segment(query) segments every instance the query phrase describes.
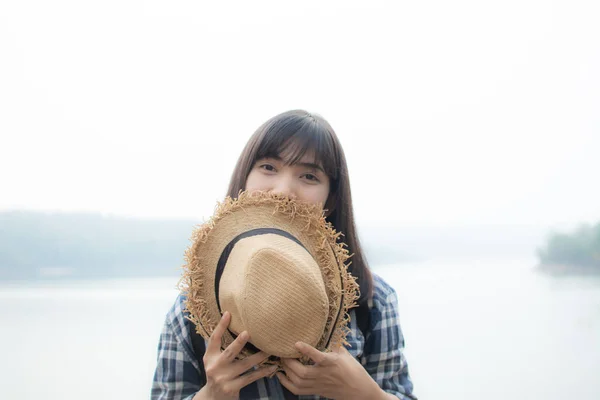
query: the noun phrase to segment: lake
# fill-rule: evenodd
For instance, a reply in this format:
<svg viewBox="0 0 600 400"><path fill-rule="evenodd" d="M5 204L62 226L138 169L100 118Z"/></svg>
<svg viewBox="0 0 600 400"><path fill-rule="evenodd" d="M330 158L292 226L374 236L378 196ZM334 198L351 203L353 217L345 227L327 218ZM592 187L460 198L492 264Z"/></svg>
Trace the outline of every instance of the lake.
<svg viewBox="0 0 600 400"><path fill-rule="evenodd" d="M494 260L432 261L420 263L380 266L374 270L395 287L398 293L401 320L407 347L405 351L417 394L421 400L565 399L570 398L596 400L600 397L600 279L587 277L556 278L537 273L533 267L535 260ZM64 400L147 399L154 369L157 343L165 315L177 294L175 287L178 277L168 278L128 279L55 283L0 284L0 344L2 351L0 361L0 391L3 399L59 399Z"/></svg>

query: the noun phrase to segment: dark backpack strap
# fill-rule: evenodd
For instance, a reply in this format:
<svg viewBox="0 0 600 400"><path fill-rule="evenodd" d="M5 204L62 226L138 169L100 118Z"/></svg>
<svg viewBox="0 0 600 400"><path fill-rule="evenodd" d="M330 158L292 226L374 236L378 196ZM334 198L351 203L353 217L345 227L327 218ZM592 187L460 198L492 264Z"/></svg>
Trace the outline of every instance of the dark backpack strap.
<svg viewBox="0 0 600 400"><path fill-rule="evenodd" d="M356 318L358 327L362 333L365 340L366 341L370 325L370 312L367 301L363 301L355 310Z"/></svg>
<svg viewBox="0 0 600 400"><path fill-rule="evenodd" d="M190 334L193 347L198 363L200 371L200 384L202 388L206 383L206 375L203 362L203 357L206 349L205 344L204 338L196 332L194 324L190 324Z"/></svg>

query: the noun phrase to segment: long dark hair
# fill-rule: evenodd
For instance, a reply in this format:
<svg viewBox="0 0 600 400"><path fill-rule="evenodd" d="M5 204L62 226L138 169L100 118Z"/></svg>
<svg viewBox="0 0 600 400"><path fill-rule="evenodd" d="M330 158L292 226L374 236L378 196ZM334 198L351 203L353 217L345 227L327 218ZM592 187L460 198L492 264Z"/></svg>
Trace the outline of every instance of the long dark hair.
<svg viewBox="0 0 600 400"><path fill-rule="evenodd" d="M320 116L303 110L292 110L278 115L270 119L257 129L246 145L239 158L232 175L228 191L229 197L236 198L239 192L244 189L249 174L257 160L267 157L279 157L285 150L290 156L284 161L290 165L298 162L307 151L315 155L315 164L320 164L330 179L330 188L329 197L325 205L327 220L344 235L343 239L352 255L349 270L359 283L361 293L359 301L361 304L371 298L373 290L373 279L359 242L354 221L351 193L346 159L340 143L334 131L328 122Z"/></svg>

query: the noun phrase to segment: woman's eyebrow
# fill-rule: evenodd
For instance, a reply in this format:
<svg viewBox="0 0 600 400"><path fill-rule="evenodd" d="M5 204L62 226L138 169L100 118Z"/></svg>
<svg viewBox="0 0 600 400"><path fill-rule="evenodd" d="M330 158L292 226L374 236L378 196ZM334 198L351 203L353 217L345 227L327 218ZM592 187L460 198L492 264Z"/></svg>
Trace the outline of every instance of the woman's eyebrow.
<svg viewBox="0 0 600 400"><path fill-rule="evenodd" d="M314 163L300 162L295 164L298 165L302 167L318 170L322 172L323 173L325 173L323 169L320 165Z"/></svg>

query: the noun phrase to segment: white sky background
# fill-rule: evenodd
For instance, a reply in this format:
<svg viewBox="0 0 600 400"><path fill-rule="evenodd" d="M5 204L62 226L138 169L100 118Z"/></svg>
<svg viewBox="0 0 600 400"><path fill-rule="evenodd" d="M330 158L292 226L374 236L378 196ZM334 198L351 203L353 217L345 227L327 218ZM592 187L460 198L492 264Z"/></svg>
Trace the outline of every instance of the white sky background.
<svg viewBox="0 0 600 400"><path fill-rule="evenodd" d="M147 217L208 217L223 196L235 162L247 139L262 122L281 111L301 107L321 114L330 121L341 139L348 159L357 215L360 221L410 224L507 223L550 225L600 220L600 3L596 1L502 1L295 2L103 1L0 1L0 209L78 210ZM381 205L383 201L397 206L395 211Z"/></svg>

